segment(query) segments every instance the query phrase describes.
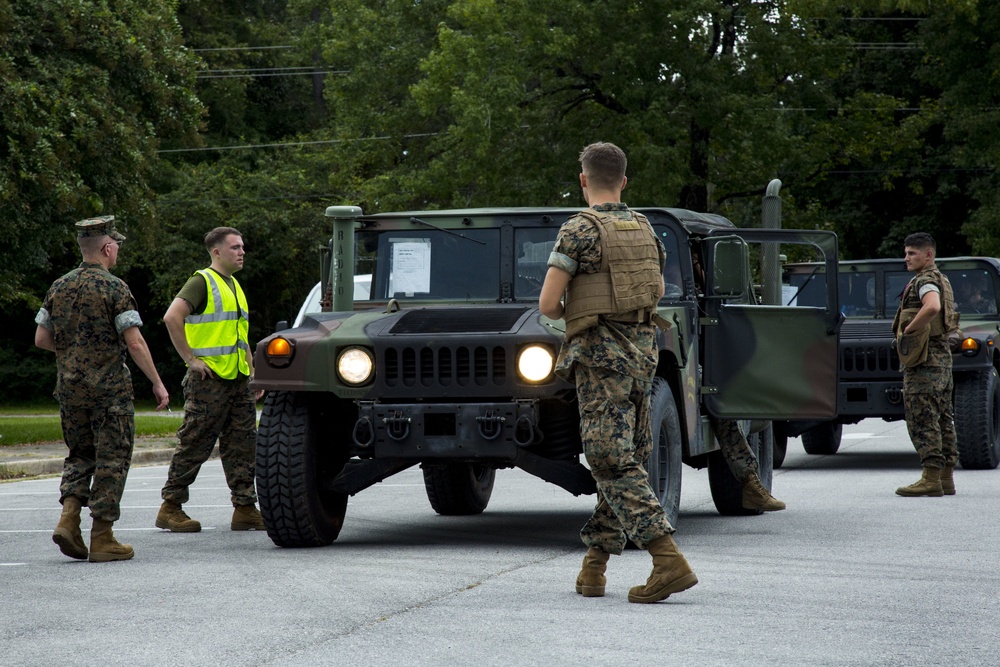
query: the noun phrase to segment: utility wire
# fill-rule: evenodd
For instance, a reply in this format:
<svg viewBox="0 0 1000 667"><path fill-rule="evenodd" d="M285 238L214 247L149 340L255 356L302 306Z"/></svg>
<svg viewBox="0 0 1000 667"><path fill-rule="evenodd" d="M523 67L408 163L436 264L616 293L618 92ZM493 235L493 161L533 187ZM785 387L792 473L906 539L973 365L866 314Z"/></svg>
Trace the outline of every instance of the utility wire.
<svg viewBox="0 0 1000 667"><path fill-rule="evenodd" d="M244 47L229 47L207 48L202 48L190 49L194 52L210 52L233 51L245 51L266 50L289 49L296 48L292 45L276 45L272 46Z"/></svg>
<svg viewBox="0 0 1000 667"><path fill-rule="evenodd" d="M341 139L262 144L193 148L171 149L157 150L158 154L169 153L204 152L213 151L292 147L297 146L324 145L357 142L391 140L393 136L381 136L346 140ZM401 136L405 139L436 136L440 133L414 133Z"/></svg>

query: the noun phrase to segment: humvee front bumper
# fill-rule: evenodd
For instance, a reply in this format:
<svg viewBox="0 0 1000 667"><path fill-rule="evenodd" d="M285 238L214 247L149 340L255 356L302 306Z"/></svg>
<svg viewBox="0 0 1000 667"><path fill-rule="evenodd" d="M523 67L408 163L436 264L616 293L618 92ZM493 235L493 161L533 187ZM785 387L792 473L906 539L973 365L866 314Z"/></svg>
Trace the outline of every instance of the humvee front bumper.
<svg viewBox="0 0 1000 667"><path fill-rule="evenodd" d="M512 461L517 457L517 448L531 445L536 440L538 419L538 402L531 399L506 402L450 403L384 403L369 401L358 401L358 418L352 430L353 453L363 457L425 460L434 459Z"/></svg>

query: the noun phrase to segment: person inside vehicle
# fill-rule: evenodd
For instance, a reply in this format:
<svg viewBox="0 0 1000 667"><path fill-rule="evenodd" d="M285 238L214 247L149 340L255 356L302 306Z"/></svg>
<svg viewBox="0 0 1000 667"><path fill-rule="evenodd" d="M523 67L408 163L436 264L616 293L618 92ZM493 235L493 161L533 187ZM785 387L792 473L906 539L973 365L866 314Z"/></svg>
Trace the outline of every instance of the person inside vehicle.
<svg viewBox="0 0 1000 667"><path fill-rule="evenodd" d="M974 314L997 314L996 302L983 295L986 287L984 276L972 274L963 276L962 280L957 280L957 287L956 302L961 313Z"/></svg>

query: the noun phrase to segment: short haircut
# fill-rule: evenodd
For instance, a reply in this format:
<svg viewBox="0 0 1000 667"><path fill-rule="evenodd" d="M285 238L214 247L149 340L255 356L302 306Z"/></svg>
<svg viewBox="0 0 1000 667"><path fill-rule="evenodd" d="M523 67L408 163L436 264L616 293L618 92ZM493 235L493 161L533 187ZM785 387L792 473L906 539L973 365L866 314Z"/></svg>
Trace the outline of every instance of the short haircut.
<svg viewBox="0 0 1000 667"><path fill-rule="evenodd" d="M100 252L103 246L113 241L110 236L98 236L78 237L77 239L81 252L85 256L92 256Z"/></svg>
<svg viewBox="0 0 1000 667"><path fill-rule="evenodd" d="M237 229L230 227L217 227L208 232L204 239L205 246L207 250L212 251L210 250L223 242L226 236L231 235L243 236Z"/></svg>
<svg viewBox="0 0 1000 667"><path fill-rule="evenodd" d="M589 182L595 189L606 190L615 190L620 188L626 175L627 159L624 152L614 144L605 142L596 142L585 147L581 152L579 158L583 171Z"/></svg>
<svg viewBox="0 0 1000 667"><path fill-rule="evenodd" d="M908 235L904 240L904 248L911 247L923 250L929 249L936 250L936 242L930 234L925 232L919 232Z"/></svg>

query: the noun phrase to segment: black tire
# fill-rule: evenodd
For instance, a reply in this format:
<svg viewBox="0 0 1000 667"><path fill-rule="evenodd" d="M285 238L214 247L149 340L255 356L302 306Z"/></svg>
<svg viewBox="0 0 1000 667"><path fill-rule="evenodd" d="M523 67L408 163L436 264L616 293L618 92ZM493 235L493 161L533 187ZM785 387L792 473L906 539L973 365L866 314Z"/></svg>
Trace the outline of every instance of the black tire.
<svg viewBox="0 0 1000 667"><path fill-rule="evenodd" d="M329 545L338 537L345 517L348 495L330 491L327 486L345 466L346 455L336 453L336 447L319 444L318 431L328 425L317 410L311 408L305 396L290 392L270 392L264 404L258 430L256 453L256 482L261 511L268 535L276 545L284 547L312 547Z"/></svg>
<svg viewBox="0 0 1000 667"><path fill-rule="evenodd" d="M448 463L444 464L424 464L422 467L426 493L432 507L438 514L449 516L473 515L482 513L488 505L494 485L496 469L488 465L464 463Z"/></svg>
<svg viewBox="0 0 1000 667"><path fill-rule="evenodd" d="M830 421L822 423L802 433L801 438L804 450L810 455L832 455L838 451L841 443L843 427L842 423Z"/></svg>
<svg viewBox="0 0 1000 667"><path fill-rule="evenodd" d="M773 469L781 469L787 453L787 438L785 422L772 422L773 436L772 452L773 454Z"/></svg>
<svg viewBox="0 0 1000 667"><path fill-rule="evenodd" d="M955 384L954 414L960 465L965 469L996 469L1000 460L1000 377L994 368L987 371L977 371L963 378Z"/></svg>
<svg viewBox="0 0 1000 667"><path fill-rule="evenodd" d="M650 418L653 443L651 452L646 464L650 484L654 493L666 513L671 525L676 526L678 517L681 492L682 450L682 440L680 424L677 408L671 388L665 379L656 376L653 382L650 405Z"/></svg>
<svg viewBox="0 0 1000 667"><path fill-rule="evenodd" d="M747 516L763 514L762 510L750 510L742 507L742 485L732 473L722 451L713 451L708 456L708 472L710 488L715 506L720 514L727 516ZM764 487L770 490L773 476L773 427L769 424L766 428L747 437L747 441L758 463L758 475Z"/></svg>

